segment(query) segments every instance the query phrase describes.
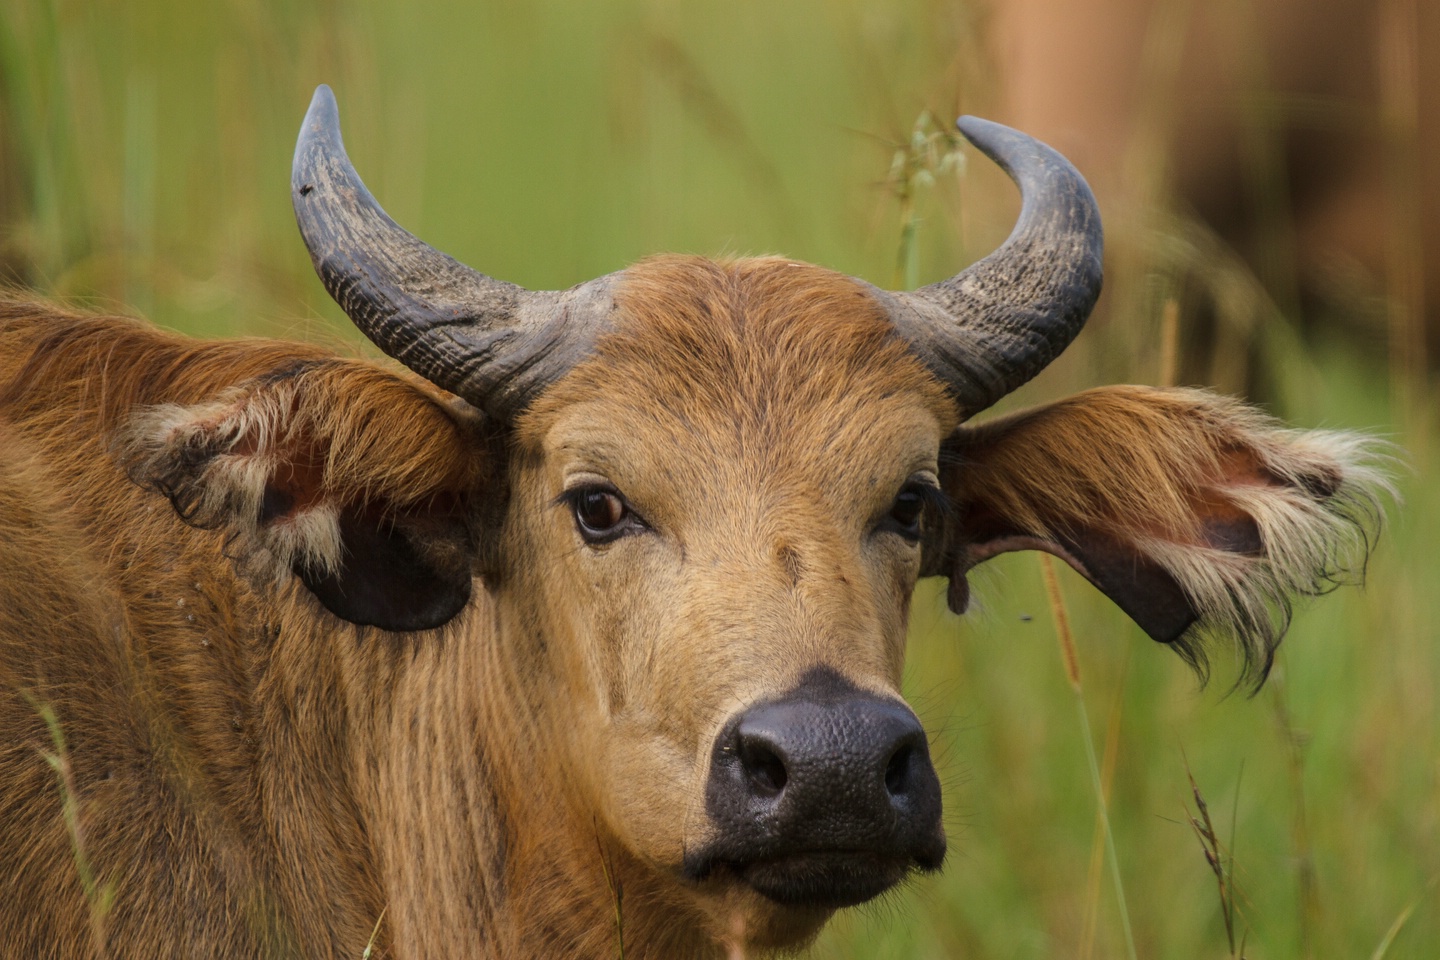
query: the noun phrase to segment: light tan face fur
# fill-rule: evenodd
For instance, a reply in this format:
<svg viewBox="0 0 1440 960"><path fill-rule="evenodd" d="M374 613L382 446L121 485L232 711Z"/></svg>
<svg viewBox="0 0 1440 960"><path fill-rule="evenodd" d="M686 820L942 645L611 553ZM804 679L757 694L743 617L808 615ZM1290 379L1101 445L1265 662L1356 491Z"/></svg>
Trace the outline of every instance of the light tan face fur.
<svg viewBox="0 0 1440 960"><path fill-rule="evenodd" d="M632 852L662 870L678 870L684 850L706 840L704 793L712 740L728 716L751 702L786 691L810 668L827 665L862 688L898 697L909 599L919 570L920 545L882 526L903 486L917 479L935 483L940 440L954 428L952 407L855 282L813 267L766 259L723 266L674 257L633 267L620 298L620 329L599 344L598 355L549 391L518 426L506 540L533 550L501 578L502 609L514 611L521 635L547 637L528 651L555 715L541 721L563 725L570 754L565 772ZM620 493L643 527L604 545L586 544L564 492L576 485L604 483Z"/></svg>

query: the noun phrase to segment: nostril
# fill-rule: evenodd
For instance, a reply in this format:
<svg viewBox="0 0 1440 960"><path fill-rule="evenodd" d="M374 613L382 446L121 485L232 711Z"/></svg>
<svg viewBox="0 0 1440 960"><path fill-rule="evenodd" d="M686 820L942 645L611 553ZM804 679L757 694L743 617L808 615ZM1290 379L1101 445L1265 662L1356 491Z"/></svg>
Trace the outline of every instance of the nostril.
<svg viewBox="0 0 1440 960"><path fill-rule="evenodd" d="M755 739L744 739L740 747L740 759L753 790L758 795L764 797L778 796L784 789L788 780L788 775L783 761L772 748L763 742Z"/></svg>
<svg viewBox="0 0 1440 960"><path fill-rule="evenodd" d="M914 744L906 743L896 750L888 762L885 773L885 783L888 793L893 797L898 797L908 792L910 779L911 760L915 751Z"/></svg>

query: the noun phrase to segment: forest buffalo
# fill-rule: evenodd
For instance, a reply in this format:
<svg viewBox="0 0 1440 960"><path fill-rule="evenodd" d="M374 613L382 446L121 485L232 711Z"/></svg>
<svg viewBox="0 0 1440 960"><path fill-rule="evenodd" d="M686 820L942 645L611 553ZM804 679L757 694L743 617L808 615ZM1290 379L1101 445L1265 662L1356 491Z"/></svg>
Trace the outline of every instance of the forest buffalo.
<svg viewBox="0 0 1440 960"><path fill-rule="evenodd" d="M302 126L291 182L298 222L323 283L349 316L398 366L284 341L195 341L133 321L12 300L0 305L0 953L21 957L347 958L613 958L714 958L803 946L837 909L866 901L945 859L940 788L922 727L900 694L910 596L919 576L949 577L951 606L965 609L969 569L1006 550L1046 550L1070 563L1155 638L1203 667L1207 636L1233 637L1254 682L1264 678L1293 596L1314 592L1363 564L1383 484L1366 441L1346 434L1292 431L1235 401L1200 391L1111 386L972 426L968 420L1043 370L1078 334L1101 288L1101 228L1090 188L1061 155L1015 130L967 117L960 130L1019 184L1025 205L1008 242L951 279L902 293L791 260L660 256L562 292L533 292L479 273L427 246L386 217L348 162L331 91L320 87Z"/></svg>

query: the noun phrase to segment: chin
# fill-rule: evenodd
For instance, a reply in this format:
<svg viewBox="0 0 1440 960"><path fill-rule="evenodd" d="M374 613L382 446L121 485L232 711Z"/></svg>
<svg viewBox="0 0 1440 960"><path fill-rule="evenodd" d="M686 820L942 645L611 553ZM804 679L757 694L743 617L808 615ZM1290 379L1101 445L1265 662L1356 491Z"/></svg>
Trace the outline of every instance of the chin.
<svg viewBox="0 0 1440 960"><path fill-rule="evenodd" d="M799 950L813 941L829 918L839 909L864 903L895 888L916 872L934 872L940 863L920 864L914 858L853 851L822 850L736 862L701 854L688 857L681 874L709 901L706 912L712 915L721 940L766 952Z"/></svg>
<svg viewBox="0 0 1440 960"><path fill-rule="evenodd" d="M777 954L789 955L801 951L815 941L836 908L814 905L784 904L759 892L732 873L725 872L700 885L716 941L731 946L739 946L747 958Z"/></svg>
<svg viewBox="0 0 1440 960"><path fill-rule="evenodd" d="M786 907L832 911L866 902L895 887L917 867L906 859L845 852L823 851L757 861L732 867L739 881L770 901Z"/></svg>

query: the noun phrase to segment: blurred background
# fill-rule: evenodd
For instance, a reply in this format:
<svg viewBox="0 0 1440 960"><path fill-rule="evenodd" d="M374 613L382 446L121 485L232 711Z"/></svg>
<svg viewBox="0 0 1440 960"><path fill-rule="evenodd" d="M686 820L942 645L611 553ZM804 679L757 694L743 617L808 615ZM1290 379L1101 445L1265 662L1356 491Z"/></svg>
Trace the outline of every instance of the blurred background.
<svg viewBox="0 0 1440 960"><path fill-rule="evenodd" d="M535 288L563 288L656 252L787 253L897 288L936 280L990 251L1009 232L1019 201L1004 177L950 134L958 113L973 112L1019 127L1064 151L1091 180L1107 220L1107 290L1086 332L1056 365L1004 403L1013 408L1107 381L1202 385L1245 396L1300 426L1370 430L1402 448L1390 524L1370 566L1368 586L1301 605L1271 681L1255 698L1232 692L1224 660L1207 688L1068 569L1059 578L1081 658L1079 698L1067 680L1037 557L1011 554L986 565L971 615L951 617L934 582L916 592L908 691L931 732L946 793L952 851L945 872L836 920L813 950L817 957L1440 957L1440 645L1437 641L1440 420L1440 5L1433 0L982 0L529 0L294 0L0 0L0 272L8 283L202 335L284 335L365 348L315 280L289 211L288 174L296 131L317 82L335 87L350 156L390 214L424 239L485 272ZM1114 854L1096 809L1105 797Z"/></svg>

